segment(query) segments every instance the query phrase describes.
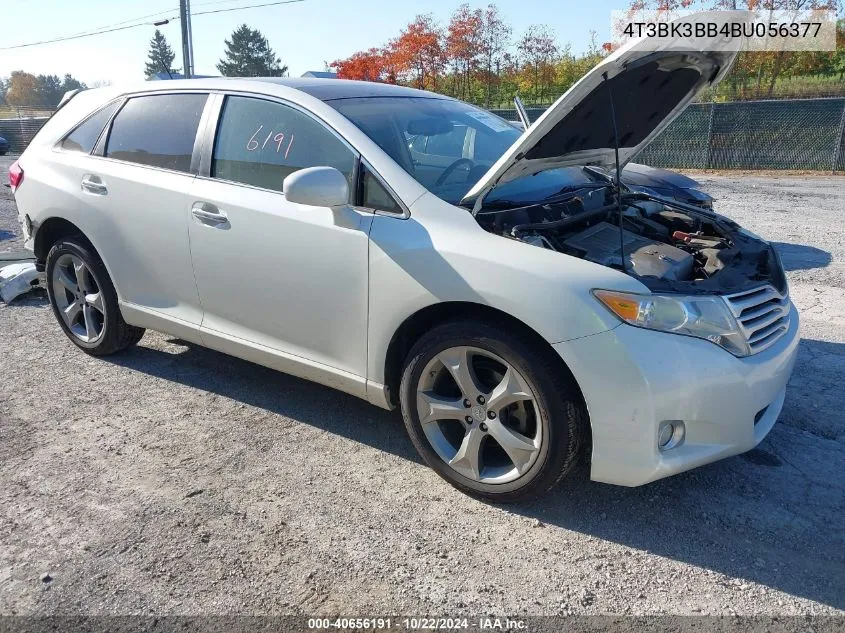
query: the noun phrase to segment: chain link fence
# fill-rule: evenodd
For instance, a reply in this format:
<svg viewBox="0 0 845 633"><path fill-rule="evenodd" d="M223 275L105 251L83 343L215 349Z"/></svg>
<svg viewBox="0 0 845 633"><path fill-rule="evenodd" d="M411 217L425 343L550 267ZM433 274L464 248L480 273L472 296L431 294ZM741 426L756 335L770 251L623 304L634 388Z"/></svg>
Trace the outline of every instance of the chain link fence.
<svg viewBox="0 0 845 633"><path fill-rule="evenodd" d="M38 131L53 113L54 108L34 107L22 107L0 106L0 136L9 141L11 153L19 153L23 151Z"/></svg>
<svg viewBox="0 0 845 633"><path fill-rule="evenodd" d="M665 130L637 155L635 161L658 167L696 169L755 170L777 170L782 169L845 172L845 97L833 98L755 101L692 104ZM545 107L527 107L528 116L533 121L545 111ZM519 120L515 110L492 110L508 120Z"/></svg>
<svg viewBox="0 0 845 633"><path fill-rule="evenodd" d="M831 98L730 102L726 103L696 103L691 105L665 130L638 154L635 160L652 166L682 169L775 170L783 169L831 172L845 172L845 97ZM41 108L0 108L0 134L10 142L12 152L21 153L52 112ZM515 109L494 109L493 112L509 120L519 120ZM547 106L527 106L529 119L534 121L544 112Z"/></svg>

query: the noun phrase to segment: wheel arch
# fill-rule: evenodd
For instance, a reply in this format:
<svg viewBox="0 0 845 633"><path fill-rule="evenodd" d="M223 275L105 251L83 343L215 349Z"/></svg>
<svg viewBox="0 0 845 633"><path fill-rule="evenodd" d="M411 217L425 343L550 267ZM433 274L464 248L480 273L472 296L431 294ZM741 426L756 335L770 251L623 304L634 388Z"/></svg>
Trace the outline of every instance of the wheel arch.
<svg viewBox="0 0 845 633"><path fill-rule="evenodd" d="M408 353L417 341L432 328L451 321L468 320L481 321L494 325L499 325L524 336L535 349L546 357L550 366L566 375L577 390L578 396L584 404L584 397L578 381L566 363L547 341L535 330L516 317L491 306L472 302L453 301L433 304L420 309L406 318L394 333L388 346L384 361L384 377L391 405L396 405L404 364Z"/></svg>
<svg viewBox="0 0 845 633"><path fill-rule="evenodd" d="M50 250L55 243L64 238L74 235L78 235L85 239L92 248L96 249L83 231L77 225L62 217L54 216L43 221L40 225L34 237L34 242L33 251L38 263L43 266Z"/></svg>

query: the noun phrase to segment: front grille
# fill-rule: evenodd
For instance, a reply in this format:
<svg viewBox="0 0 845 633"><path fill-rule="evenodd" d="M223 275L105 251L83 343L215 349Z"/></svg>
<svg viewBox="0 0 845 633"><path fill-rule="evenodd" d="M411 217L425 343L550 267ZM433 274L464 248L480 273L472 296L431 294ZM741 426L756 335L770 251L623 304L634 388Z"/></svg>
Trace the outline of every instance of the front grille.
<svg viewBox="0 0 845 633"><path fill-rule="evenodd" d="M748 342L752 354L763 351L775 343L789 329L790 304L788 294L784 295L779 292L771 285L768 285L726 296L725 298L738 323L743 334Z"/></svg>

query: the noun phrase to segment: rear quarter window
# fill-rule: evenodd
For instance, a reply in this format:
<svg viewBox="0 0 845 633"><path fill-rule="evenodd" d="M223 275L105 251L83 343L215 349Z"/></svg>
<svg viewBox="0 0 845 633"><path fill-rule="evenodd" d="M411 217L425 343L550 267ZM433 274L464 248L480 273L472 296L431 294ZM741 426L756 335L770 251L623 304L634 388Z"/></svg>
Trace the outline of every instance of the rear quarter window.
<svg viewBox="0 0 845 633"><path fill-rule="evenodd" d="M93 149L103 129L119 105L120 101L115 101L96 112L80 124L62 141L61 145L62 149L77 152L90 153Z"/></svg>
<svg viewBox="0 0 845 633"><path fill-rule="evenodd" d="M200 120L207 98L207 94L167 94L135 97L129 99L114 119L106 146L105 157L182 172L189 172L194 144Z"/></svg>

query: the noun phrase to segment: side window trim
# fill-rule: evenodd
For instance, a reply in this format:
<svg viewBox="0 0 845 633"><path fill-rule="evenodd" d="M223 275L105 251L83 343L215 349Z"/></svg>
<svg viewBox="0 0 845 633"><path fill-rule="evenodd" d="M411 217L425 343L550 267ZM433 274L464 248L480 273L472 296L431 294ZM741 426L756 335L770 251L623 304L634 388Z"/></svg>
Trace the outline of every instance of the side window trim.
<svg viewBox="0 0 845 633"><path fill-rule="evenodd" d="M355 206L361 209L380 215L404 219L410 218L410 211L401 199L385 180L372 166L364 157L359 155L359 158L356 164L356 170L355 181L356 185L355 200ZM363 205L363 181L365 170L369 172L378 182L398 206L402 209L402 213L386 210L367 207Z"/></svg>
<svg viewBox="0 0 845 633"><path fill-rule="evenodd" d="M128 101L128 97L124 96L118 106L112 114L98 138L91 155L100 157L104 157L105 148L107 143L107 140L111 133L112 126L115 118L125 106Z"/></svg>
<svg viewBox="0 0 845 633"><path fill-rule="evenodd" d="M206 111L204 114L205 122L204 127L201 127L198 136L202 138L202 142L199 151L199 159L197 176L203 178L211 179L211 166L214 148L215 143L223 106L225 99L225 94L218 92L214 92L210 95Z"/></svg>
<svg viewBox="0 0 845 633"><path fill-rule="evenodd" d="M230 97L241 97L254 99L289 107L310 119L315 123L329 132L343 144L352 153L354 162L353 182L358 183L358 163L361 158L360 152L355 148L335 129L326 121L300 105L278 97L254 93L235 91L216 91L211 95L220 98L210 114L205 132L199 167L198 177L283 195L283 192L244 183L211 177L211 167L214 149L219 131L221 116L226 99ZM354 196L357 200L357 195L353 191Z"/></svg>
<svg viewBox="0 0 845 633"><path fill-rule="evenodd" d="M202 146L203 130L203 125L209 113L212 100L216 93L211 90L168 90L163 91L147 91L123 95L118 99L123 100L112 114L109 120L100 135L91 154L104 160L114 161L142 168L152 169L191 176L196 176L199 163L199 151ZM129 101L134 98L163 95L177 95L180 94L205 94L207 98L199 122L193 148L189 171L179 171L153 165L147 165L105 156L105 152L112 130L114 121Z"/></svg>
<svg viewBox="0 0 845 633"><path fill-rule="evenodd" d="M208 144L208 134L209 122L213 121L215 126L212 130L211 140L213 146L213 130L216 129L216 123L220 113L220 105L222 101L219 94L215 93L209 93L199 122L192 152L190 167L190 174L196 176L201 173L203 156L205 148Z"/></svg>

